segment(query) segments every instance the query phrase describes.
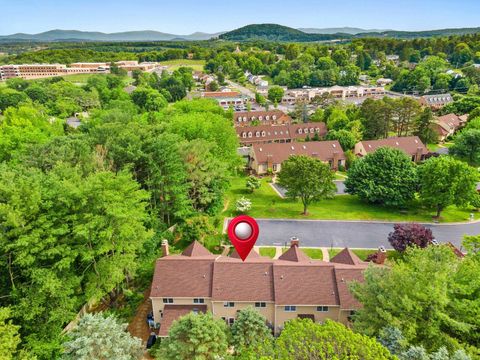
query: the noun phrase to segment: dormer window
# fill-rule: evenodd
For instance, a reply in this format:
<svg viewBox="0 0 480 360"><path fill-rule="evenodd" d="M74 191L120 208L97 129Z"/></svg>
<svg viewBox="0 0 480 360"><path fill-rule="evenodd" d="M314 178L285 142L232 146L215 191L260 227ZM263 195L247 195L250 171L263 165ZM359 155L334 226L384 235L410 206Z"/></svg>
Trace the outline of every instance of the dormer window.
<svg viewBox="0 0 480 360"><path fill-rule="evenodd" d="M265 137L266 136L266 132L264 131L262 131L262 137Z"/></svg>
<svg viewBox="0 0 480 360"><path fill-rule="evenodd" d="M273 115L272 118L274 120L276 120L276 115Z"/></svg>
<svg viewBox="0 0 480 360"><path fill-rule="evenodd" d="M267 115L266 114L265 119L268 121L270 117Z"/></svg>
<svg viewBox="0 0 480 360"><path fill-rule="evenodd" d="M260 116L258 117L259 121L262 121L264 119L262 118L264 117Z"/></svg>
<svg viewBox="0 0 480 360"><path fill-rule="evenodd" d="M298 130L299 135L300 134L304 133L303 132L303 131L300 127Z"/></svg>
<svg viewBox="0 0 480 360"><path fill-rule="evenodd" d="M243 132L242 134L242 138L246 138L247 136L246 132Z"/></svg>
<svg viewBox="0 0 480 360"><path fill-rule="evenodd" d="M257 137L261 136L260 135L260 133L258 130L255 135Z"/></svg>
<svg viewBox="0 0 480 360"><path fill-rule="evenodd" d="M310 133L314 133L314 128L310 128Z"/></svg>
<svg viewBox="0 0 480 360"><path fill-rule="evenodd" d="M248 137L251 138L252 136L252 132L248 132Z"/></svg>

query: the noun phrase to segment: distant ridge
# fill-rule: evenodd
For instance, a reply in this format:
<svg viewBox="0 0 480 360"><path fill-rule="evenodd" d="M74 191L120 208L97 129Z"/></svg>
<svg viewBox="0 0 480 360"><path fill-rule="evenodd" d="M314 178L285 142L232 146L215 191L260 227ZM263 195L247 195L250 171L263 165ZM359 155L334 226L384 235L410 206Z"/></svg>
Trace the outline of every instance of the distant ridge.
<svg viewBox="0 0 480 360"><path fill-rule="evenodd" d="M412 38L471 34L480 33L480 27L468 28L456 28L419 31L408 31L365 29L350 27L326 28L305 28L297 29L276 24L252 24L227 32L210 33L198 32L187 35L181 35L149 30L108 33L90 31L68 30L57 29L35 34L18 33L9 35L0 36L0 41L35 41L42 42L65 41L97 41L101 42L120 41L200 41L218 38L226 40L237 41L257 40L305 42L314 41L343 40L362 37L375 37Z"/></svg>
<svg viewBox="0 0 480 360"><path fill-rule="evenodd" d="M380 32L391 31L386 29L366 29L351 27L337 27L335 28L298 28L301 32L316 34L331 34L342 33L354 35L364 33Z"/></svg>
<svg viewBox="0 0 480 360"><path fill-rule="evenodd" d="M18 33L4 36L0 36L0 40L19 40L42 41L48 42L51 41L73 40L94 41L168 41L176 39L191 40L209 40L210 38L219 36L221 33L207 34L209 33L196 32L189 35L180 35L148 30L111 33L95 32L72 30L64 30L56 29L36 34L32 34Z"/></svg>

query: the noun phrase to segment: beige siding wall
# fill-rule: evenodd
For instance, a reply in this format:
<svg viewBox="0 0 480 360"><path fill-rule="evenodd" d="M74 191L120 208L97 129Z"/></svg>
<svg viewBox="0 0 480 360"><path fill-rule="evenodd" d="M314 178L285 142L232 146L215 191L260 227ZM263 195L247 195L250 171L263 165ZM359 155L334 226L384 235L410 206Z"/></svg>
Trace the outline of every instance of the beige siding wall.
<svg viewBox="0 0 480 360"><path fill-rule="evenodd" d="M339 322L345 325L349 325L350 321L349 323L348 317L350 316L351 311L349 310L341 310L339 311L339 315L338 322Z"/></svg>
<svg viewBox="0 0 480 360"><path fill-rule="evenodd" d="M360 154L364 156L367 154L362 143L360 142L356 144L354 150L355 154Z"/></svg>
<svg viewBox="0 0 480 360"><path fill-rule="evenodd" d="M215 318L219 318L223 317L228 318L236 318L237 311L241 310L249 306L260 312L267 320L269 322L273 324L274 320L274 312L275 310L274 303L266 303L266 308L254 308L255 302L234 302L235 307L224 307L224 302L213 301L212 303L213 313Z"/></svg>
<svg viewBox="0 0 480 360"><path fill-rule="evenodd" d="M155 322L161 323L161 315L160 311L164 312L163 311L166 304L163 303L163 298L151 298L152 304L152 308ZM173 298L173 305L207 305L207 311L212 311L212 303L210 298L204 298L204 304L194 304L193 298Z"/></svg>
<svg viewBox="0 0 480 360"><path fill-rule="evenodd" d="M328 312L320 312L316 310L317 306L296 306L296 312L287 312L284 310L284 306L276 306L275 308L276 312L275 316L276 320L275 329L276 334L280 329L284 327L284 323L290 320L295 319L301 314L314 315L315 319L315 322L322 322L327 319L331 319L337 321L339 320L339 306L329 306Z"/></svg>

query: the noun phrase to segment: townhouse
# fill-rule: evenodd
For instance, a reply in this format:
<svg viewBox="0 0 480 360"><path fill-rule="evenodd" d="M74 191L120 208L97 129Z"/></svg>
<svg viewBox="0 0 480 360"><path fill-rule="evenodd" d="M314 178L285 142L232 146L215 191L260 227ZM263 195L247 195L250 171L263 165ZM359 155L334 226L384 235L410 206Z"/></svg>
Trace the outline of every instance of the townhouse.
<svg viewBox="0 0 480 360"><path fill-rule="evenodd" d="M429 152L427 148L419 138L418 136L411 136L407 137L393 137L385 139L361 141L356 144L354 150L355 156L362 157L377 150L378 148L385 147L395 148L401 150L409 156L410 156L413 162L418 162L424 159Z"/></svg>
<svg viewBox="0 0 480 360"><path fill-rule="evenodd" d="M453 102L453 98L452 97L448 92L444 94L428 95L424 95L420 97L419 101L421 105L429 107L433 110L437 110L440 109L446 105L451 103Z"/></svg>
<svg viewBox="0 0 480 360"><path fill-rule="evenodd" d="M335 140L331 141L321 141L281 143L253 144L250 155L249 168L258 175L266 174L270 172L275 173L280 172L282 163L291 156L298 155L303 155L318 159L323 162L328 163L333 170L337 170L341 166L345 166L346 157L338 141Z"/></svg>
<svg viewBox="0 0 480 360"><path fill-rule="evenodd" d="M439 141L444 141L448 137L452 135L460 128L466 124L468 116L468 114L464 115L458 116L452 113L450 113L436 118L434 123L433 128L438 135Z"/></svg>
<svg viewBox="0 0 480 360"><path fill-rule="evenodd" d="M385 90L383 86L341 86L335 85L335 86L323 88L313 88L291 89L287 91L282 99L282 103L287 104L292 104L298 102L311 102L315 97L324 95L325 94L329 94L334 97L340 99L342 99L372 97L379 97L385 95Z"/></svg>
<svg viewBox="0 0 480 360"><path fill-rule="evenodd" d="M283 112L275 109L276 110L264 111L240 111L234 113L234 126L249 126L256 122L263 125L269 124L274 125L281 125L290 124L292 121L291 117Z"/></svg>
<svg viewBox="0 0 480 360"><path fill-rule="evenodd" d="M223 320L231 326L235 321L238 311L250 306L256 309L266 318L267 324L275 334L279 334L287 321L297 318L309 318L316 322L321 322L330 319L347 324L352 313L362 306L350 292L348 286L353 281L363 281L363 272L368 265L347 248L328 262L311 259L299 249L298 239L292 238L290 247L277 261L261 256L252 249L244 263L235 251L231 256L213 255L199 243L195 241L180 255L168 255L168 243L163 242L164 256L157 260L150 293L155 323L159 323L159 336L166 337L171 325L178 318L191 312L211 312L215 318Z"/></svg>
<svg viewBox="0 0 480 360"><path fill-rule="evenodd" d="M318 137L318 141L322 137L326 135L327 131L325 123L321 122L304 123L285 125L274 125L268 124L264 125L236 127L236 130L239 142L242 146L249 146L255 144L278 143L289 143L298 139L302 139Z"/></svg>

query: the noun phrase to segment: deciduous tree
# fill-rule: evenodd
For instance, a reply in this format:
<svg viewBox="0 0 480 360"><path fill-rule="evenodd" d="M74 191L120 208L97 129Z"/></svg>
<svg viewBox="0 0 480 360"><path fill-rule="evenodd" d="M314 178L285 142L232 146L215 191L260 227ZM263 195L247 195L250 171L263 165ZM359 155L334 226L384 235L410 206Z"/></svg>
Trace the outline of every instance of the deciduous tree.
<svg viewBox="0 0 480 360"><path fill-rule="evenodd" d="M283 162L281 170L278 176L278 184L287 190L286 196L295 199L300 198L303 205L303 214L307 215L308 206L312 201L316 201L333 196L335 194L336 188L333 182L334 178L334 174L330 169L329 165L324 163L317 159L302 155L300 156L292 156L287 160Z"/></svg>

